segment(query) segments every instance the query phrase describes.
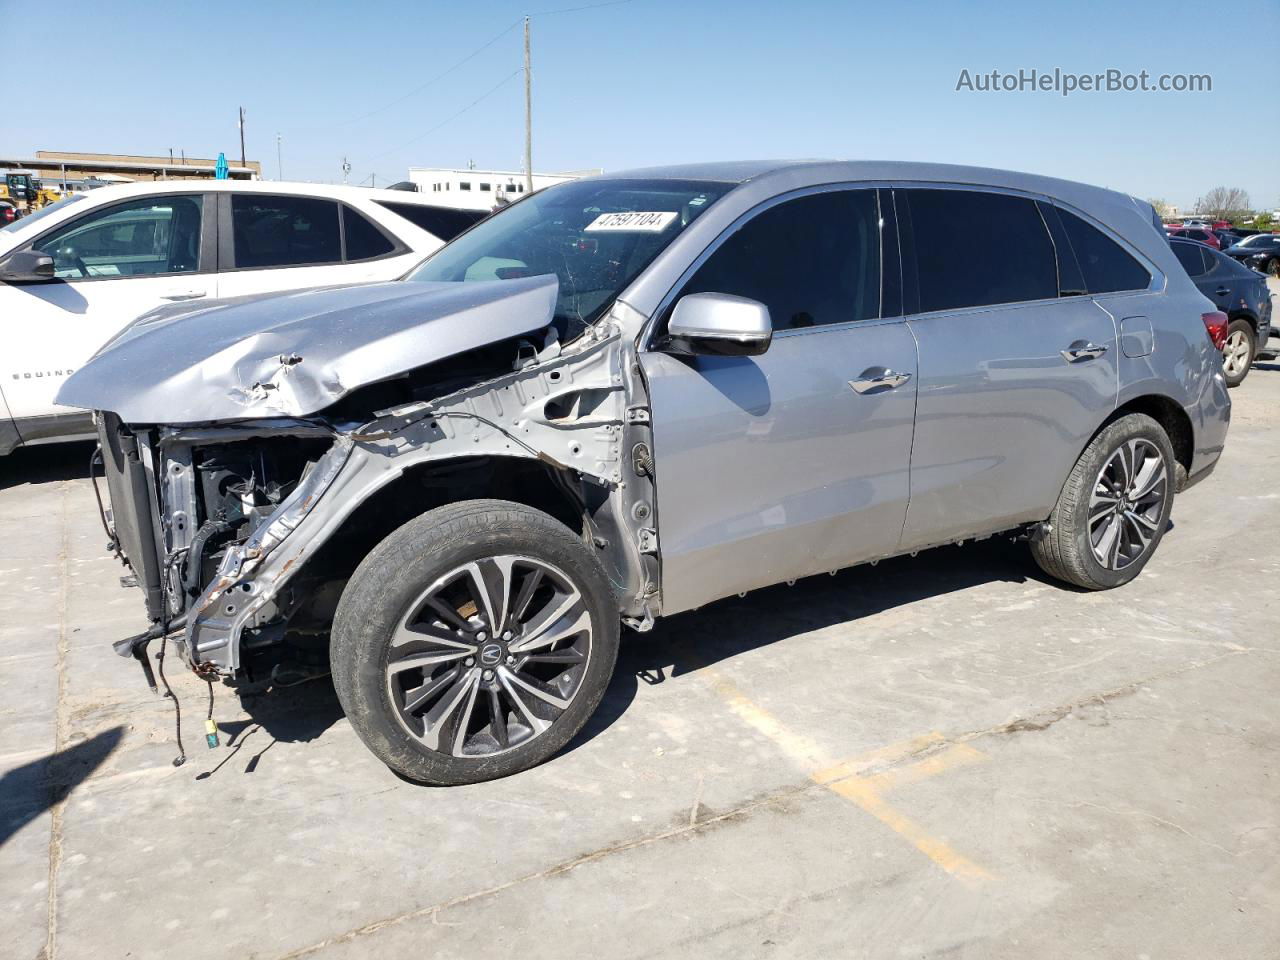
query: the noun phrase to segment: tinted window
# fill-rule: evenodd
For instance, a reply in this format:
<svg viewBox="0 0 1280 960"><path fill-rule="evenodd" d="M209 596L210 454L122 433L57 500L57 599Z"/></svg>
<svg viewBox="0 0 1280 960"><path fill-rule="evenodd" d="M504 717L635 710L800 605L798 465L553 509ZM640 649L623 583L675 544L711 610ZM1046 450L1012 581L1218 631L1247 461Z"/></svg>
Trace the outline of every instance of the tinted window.
<svg viewBox="0 0 1280 960"><path fill-rule="evenodd" d="M370 259L386 255L394 251L395 244L371 222L357 211L343 206L343 221L346 261L354 261Z"/></svg>
<svg viewBox="0 0 1280 960"><path fill-rule="evenodd" d="M406 279L413 281L473 282L553 275L559 280L554 322L563 340L577 335L584 325L596 322L623 289L676 237L733 186L716 182L601 178L564 183L530 195L477 223L475 227L440 249Z"/></svg>
<svg viewBox="0 0 1280 960"><path fill-rule="evenodd" d="M1176 242L1170 245L1178 260L1186 270L1189 276L1194 278L1202 275L1207 271L1198 247L1184 242Z"/></svg>
<svg viewBox="0 0 1280 960"><path fill-rule="evenodd" d="M1059 290L1054 248L1048 232L1033 200L1001 194L956 190L913 189L908 192L921 312L1058 297Z"/></svg>
<svg viewBox="0 0 1280 960"><path fill-rule="evenodd" d="M335 263L342 259L337 202L305 197L238 194L232 196L232 220L235 248L235 268L277 267Z"/></svg>
<svg viewBox="0 0 1280 960"><path fill-rule="evenodd" d="M760 301L769 308L775 330L860 320L880 316L880 245L876 191L860 190L809 195L778 204L752 218L716 250L691 279L681 294L712 292L732 294Z"/></svg>
<svg viewBox="0 0 1280 960"><path fill-rule="evenodd" d="M435 207L406 203L374 201L438 238L447 242L486 216L486 212Z"/></svg>
<svg viewBox="0 0 1280 960"><path fill-rule="evenodd" d="M1151 279L1149 272L1118 244L1100 231L1068 211L1059 209L1059 216L1068 236L1090 292L1094 294L1146 289Z"/></svg>
<svg viewBox="0 0 1280 960"><path fill-rule="evenodd" d="M31 245L54 257L55 277L67 279L140 276L194 272L199 267L202 196L153 197L114 205L86 215L39 238Z"/></svg>

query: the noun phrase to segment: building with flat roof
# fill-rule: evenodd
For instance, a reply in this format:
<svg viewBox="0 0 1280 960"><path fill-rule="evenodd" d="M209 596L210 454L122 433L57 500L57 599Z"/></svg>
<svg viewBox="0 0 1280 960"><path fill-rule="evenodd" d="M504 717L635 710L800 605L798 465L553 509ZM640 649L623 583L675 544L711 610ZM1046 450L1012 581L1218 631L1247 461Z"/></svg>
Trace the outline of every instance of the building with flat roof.
<svg viewBox="0 0 1280 960"><path fill-rule="evenodd" d="M19 169L34 172L38 179L57 186L64 181L77 181L101 179L113 182L214 178L217 159L202 158L67 152L38 150L33 156L0 154L0 168ZM243 165L228 158L228 178L233 179L261 179L261 164L257 161L246 161Z"/></svg>
<svg viewBox="0 0 1280 960"><path fill-rule="evenodd" d="M460 209L489 211L496 207L520 199L526 192L526 177L522 171L504 171L468 169L409 167L409 180L417 186L419 192L430 194L433 200L441 205ZM601 173L599 169L542 174L534 173L532 178L534 191L559 183Z"/></svg>

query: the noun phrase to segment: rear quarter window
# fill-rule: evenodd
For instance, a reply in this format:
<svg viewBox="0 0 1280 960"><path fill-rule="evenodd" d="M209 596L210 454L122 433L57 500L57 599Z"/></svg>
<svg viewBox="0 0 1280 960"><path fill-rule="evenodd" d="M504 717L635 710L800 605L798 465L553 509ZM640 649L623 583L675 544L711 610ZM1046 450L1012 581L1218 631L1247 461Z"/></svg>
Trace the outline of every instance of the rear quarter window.
<svg viewBox="0 0 1280 960"><path fill-rule="evenodd" d="M488 213L481 211L472 211L405 203L377 200L376 203L443 241L449 241L485 217Z"/></svg>
<svg viewBox="0 0 1280 960"><path fill-rule="evenodd" d="M1101 231L1074 214L1059 208L1059 216L1069 239L1090 293L1097 294L1146 289L1152 280L1150 272L1121 246Z"/></svg>

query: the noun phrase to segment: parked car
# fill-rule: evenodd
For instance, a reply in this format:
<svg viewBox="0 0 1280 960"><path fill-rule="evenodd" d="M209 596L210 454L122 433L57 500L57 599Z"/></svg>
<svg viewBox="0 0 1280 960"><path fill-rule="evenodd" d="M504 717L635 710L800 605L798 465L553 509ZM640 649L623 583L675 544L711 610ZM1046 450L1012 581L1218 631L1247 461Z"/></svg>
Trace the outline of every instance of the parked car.
<svg viewBox="0 0 1280 960"><path fill-rule="evenodd" d="M0 456L19 445L93 436L88 415L55 406L54 395L63 381L124 325L158 305L257 294L307 287L381 281L397 278L483 214L431 206L424 197L396 192L319 185L236 181L180 181L110 186L70 197L0 229L0 316L9 321L0 361Z"/></svg>
<svg viewBox="0 0 1280 960"><path fill-rule="evenodd" d="M1271 276L1280 276L1280 234L1255 234L1245 238L1225 251L1226 255L1253 269Z"/></svg>
<svg viewBox="0 0 1280 960"><path fill-rule="evenodd" d="M20 218L19 212L14 204L8 201L0 201L0 227L6 226L15 222Z"/></svg>
<svg viewBox="0 0 1280 960"><path fill-rule="evenodd" d="M1229 247L1239 242L1244 238L1231 230L1214 230L1213 232L1219 242L1218 250L1225 250Z"/></svg>
<svg viewBox="0 0 1280 960"><path fill-rule="evenodd" d="M759 587L998 532L1028 538L1034 559L1052 576L1090 591L1122 586L1143 570L1166 531L1175 492L1212 471L1225 442L1230 405L1218 347L1227 325L1178 265L1149 204L1111 191L1031 175L912 162L700 164L583 179L551 187L502 210L437 252L402 282L284 295L140 320L64 383L58 402L96 411L115 538L136 574L153 627L115 647L146 662L146 644L168 636L202 677L265 676L308 643L321 663L327 650L337 693L355 731L383 762L413 780L452 785L504 776L549 758L580 730L609 684L622 625L645 632L656 619ZM975 222L1011 243L955 244Z"/></svg>
<svg viewBox="0 0 1280 960"><path fill-rule="evenodd" d="M1216 234L1206 226L1202 228L1198 227L1185 227L1169 229L1167 234L1171 237L1177 237L1195 241L1216 249L1220 248L1221 244Z"/></svg>
<svg viewBox="0 0 1280 960"><path fill-rule="evenodd" d="M1265 277L1220 252L1193 241L1174 238L1169 241L1172 249L1194 283L1228 318L1229 328L1222 348L1224 373L1229 387L1238 386L1247 376L1256 356L1265 349L1271 331L1272 301Z"/></svg>

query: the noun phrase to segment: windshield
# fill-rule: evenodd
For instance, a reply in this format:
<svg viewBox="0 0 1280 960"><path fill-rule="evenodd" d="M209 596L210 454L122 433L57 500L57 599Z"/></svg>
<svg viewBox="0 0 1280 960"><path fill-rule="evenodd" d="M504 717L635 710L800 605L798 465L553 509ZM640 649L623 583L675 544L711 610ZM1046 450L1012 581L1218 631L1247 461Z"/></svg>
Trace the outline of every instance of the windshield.
<svg viewBox="0 0 1280 960"><path fill-rule="evenodd" d="M1276 241L1276 237L1271 235L1263 234L1259 234L1245 238L1239 242L1239 246L1265 246Z"/></svg>
<svg viewBox="0 0 1280 960"><path fill-rule="evenodd" d="M0 232L15 232L23 230L49 215L53 213L59 213L66 209L67 205L74 203L85 198L83 194L76 194L54 203L11 223L0 229Z"/></svg>
<svg viewBox="0 0 1280 960"><path fill-rule="evenodd" d="M569 339L599 318L616 297L678 234L735 185L724 183L660 180L587 180L562 184L533 194L478 225L441 249L405 279L412 281L459 281L500 280L554 274L560 282L555 321L563 338Z"/></svg>

